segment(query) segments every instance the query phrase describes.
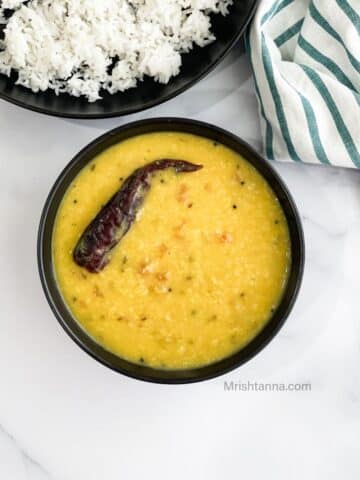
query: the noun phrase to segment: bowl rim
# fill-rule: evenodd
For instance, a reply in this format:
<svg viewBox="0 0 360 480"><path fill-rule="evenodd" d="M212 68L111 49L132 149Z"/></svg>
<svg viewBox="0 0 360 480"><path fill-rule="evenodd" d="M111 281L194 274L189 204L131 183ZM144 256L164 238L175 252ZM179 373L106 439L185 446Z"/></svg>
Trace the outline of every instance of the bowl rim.
<svg viewBox="0 0 360 480"><path fill-rule="evenodd" d="M130 107L120 112L98 113L92 113L88 114L84 113L69 114L64 112L56 112L48 109L27 104L26 102L14 98L9 94L0 90L0 99L24 109L38 113L54 117L63 118L85 120L93 120L120 117L141 112L162 104L180 95L192 87L215 69L218 65L230 52L246 30L255 12L260 0L252 0L247 16L239 29L222 53L205 69L184 85L176 89L170 93L159 98L148 102L145 106L134 107ZM117 92L118 95L123 92Z"/></svg>
<svg viewBox="0 0 360 480"><path fill-rule="evenodd" d="M245 364L267 346L280 330L287 319L296 301L303 278L305 259L305 243L301 218L293 198L284 182L274 168L246 142L236 135L212 124L196 120L173 117L158 117L127 123L106 132L93 140L76 154L60 173L47 196L40 219L37 240L37 255L38 269L43 290L51 310L62 327L78 346L101 364L117 372L138 380L163 384L186 384L208 380L225 374ZM296 270L292 290L286 304L283 297L278 308L265 326L249 344L222 360L200 367L185 369L162 370L136 364L111 353L91 338L71 314L65 301L62 297L54 276L51 250L52 238L48 239L50 253L45 252L46 228L52 233L57 212L64 195L57 199L57 194L60 188L65 192L78 173L102 151L119 142L138 135L160 131L192 133L219 142L230 148L220 137L237 146L246 153L244 157L268 182L273 191L275 185L277 190L276 194L284 211L292 236L294 233L297 246L297 264L293 265L294 253L292 244L292 261L289 277ZM58 297L62 299L62 305L54 298L54 291L58 292ZM203 133L194 133L193 129L200 129ZM67 317L72 317L72 322L65 318L64 307ZM50 216L50 210L55 206L54 214ZM278 311L284 301L283 312ZM117 361L123 363L125 367L114 363ZM138 134L137 129L146 129ZM85 162L80 167L75 171L81 162ZM122 138L118 139L119 134Z"/></svg>

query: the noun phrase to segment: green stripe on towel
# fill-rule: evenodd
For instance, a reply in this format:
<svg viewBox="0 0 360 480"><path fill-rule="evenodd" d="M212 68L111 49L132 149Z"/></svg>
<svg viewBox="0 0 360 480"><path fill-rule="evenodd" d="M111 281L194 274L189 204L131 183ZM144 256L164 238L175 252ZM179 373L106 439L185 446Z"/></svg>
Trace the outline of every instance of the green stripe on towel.
<svg viewBox="0 0 360 480"><path fill-rule="evenodd" d="M329 70L338 80L349 88L356 92L356 88L345 74L338 66L337 64L333 62L330 58L323 54L314 47L300 34L298 41L298 45L311 57L317 62L321 64Z"/></svg>
<svg viewBox="0 0 360 480"><path fill-rule="evenodd" d="M320 136L315 114L313 109L309 101L299 92L298 93L302 102L308 125L308 129L314 149L316 155L320 162L324 164L330 164L330 162L323 147Z"/></svg>
<svg viewBox="0 0 360 480"><path fill-rule="evenodd" d="M273 132L271 124L268 119L265 113L264 106L262 100L256 78L255 76L253 77L255 89L259 104L261 114L264 120L266 126L265 137L265 149L266 157L270 160L274 160L273 147ZM244 36L245 46L245 50L249 56L251 62L252 60L251 56L250 33L250 28L248 28Z"/></svg>
<svg viewBox="0 0 360 480"><path fill-rule="evenodd" d="M259 89L257 83L255 76L254 78L254 83L256 92L259 102L260 106L260 110L263 117L266 125L265 140L265 147L266 157L270 160L274 160L273 145L273 132L271 124L267 118L265 113L264 108Z"/></svg>
<svg viewBox="0 0 360 480"><path fill-rule="evenodd" d="M315 114L311 104L307 98L293 85L285 78L283 76L283 79L297 94L301 100L304 111L306 117L308 130L314 150L316 156L321 163L329 165L331 164L328 158L324 148L320 137L319 130Z"/></svg>
<svg viewBox="0 0 360 480"><path fill-rule="evenodd" d="M292 38L297 34L298 34L301 29L302 25L303 25L304 19L301 19L275 38L275 42L278 47L282 46L285 43Z"/></svg>
<svg viewBox="0 0 360 480"><path fill-rule="evenodd" d="M321 27L331 36L341 44L344 49L347 56L350 62L356 71L360 74L360 61L357 60L348 49L342 38L340 36L335 30L321 14L316 7L312 1L309 8L310 14L314 21Z"/></svg>
<svg viewBox="0 0 360 480"><path fill-rule="evenodd" d="M353 24L360 36L360 15L353 8L348 2L347 0L335 0L338 5Z"/></svg>
<svg viewBox="0 0 360 480"><path fill-rule="evenodd" d="M300 66L319 92L331 114L337 129L352 162L353 162L355 166L360 167L360 155L350 133L345 124L335 102L326 86L319 75L312 69L304 65Z"/></svg>
<svg viewBox="0 0 360 480"><path fill-rule="evenodd" d="M265 71L270 90L271 91L275 107L276 113L280 128L279 130L282 134L289 154L294 161L301 161L301 160L296 151L291 138L285 114L279 93L276 84L274 77L273 69L271 59L265 40L263 33L262 36L262 40L261 44L262 48L262 57Z"/></svg>
<svg viewBox="0 0 360 480"><path fill-rule="evenodd" d="M290 4L294 2L294 0L282 0L273 4L266 14L265 13L261 20L261 25L262 25L268 21L266 20L268 20L273 17Z"/></svg>

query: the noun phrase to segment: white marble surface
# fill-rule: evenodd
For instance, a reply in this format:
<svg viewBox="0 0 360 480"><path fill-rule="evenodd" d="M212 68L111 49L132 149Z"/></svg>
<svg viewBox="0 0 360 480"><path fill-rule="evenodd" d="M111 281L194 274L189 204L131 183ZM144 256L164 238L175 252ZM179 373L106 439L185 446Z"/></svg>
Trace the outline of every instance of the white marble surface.
<svg viewBox="0 0 360 480"><path fill-rule="evenodd" d="M293 480L356 480L360 477L359 438L360 430L360 305L358 300L360 259L360 172L293 164L280 164L276 166L293 193L304 221L307 249L306 269L303 286L298 302L283 330L263 352L249 363L225 377L227 381L312 382L312 392L224 392L224 378L189 386L162 386L137 382L110 371L87 356L67 337L50 312L40 286L36 263L36 236L40 212L48 191L61 169L80 148L107 129L136 118L169 115L187 116L212 122L241 135L258 149L260 144L256 105L248 62L238 47L212 75L188 92L160 107L128 118L89 122L49 118L0 102L1 174L0 178L1 258L0 281L0 480L92 480L147 479L165 480L237 478L256 479Z"/></svg>

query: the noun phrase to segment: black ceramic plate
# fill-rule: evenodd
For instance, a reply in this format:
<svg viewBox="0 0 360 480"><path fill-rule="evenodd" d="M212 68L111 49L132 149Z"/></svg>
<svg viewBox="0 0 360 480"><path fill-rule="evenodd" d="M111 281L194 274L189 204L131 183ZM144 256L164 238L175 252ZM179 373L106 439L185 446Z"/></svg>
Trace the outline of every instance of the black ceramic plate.
<svg viewBox="0 0 360 480"><path fill-rule="evenodd" d="M61 325L77 344L93 357L105 365L128 376L147 381L162 383L186 383L204 380L223 374L243 364L265 347L283 325L295 302L302 279L304 260L304 243L301 223L296 207L288 190L274 169L246 143L239 138L217 127L196 121L172 118L146 120L125 125L109 132L95 140L81 151L70 163L60 175L49 195L45 205L40 223L38 241L38 258L41 281L49 304ZM246 347L229 357L218 362L204 367L184 370L159 370L131 363L113 354L94 341L79 325L71 314L64 301L57 286L52 263L52 234L57 210L69 185L82 168L101 152L109 147L130 137L155 131L174 131L187 132L206 137L223 144L244 156L265 177L277 196L285 213L290 231L292 254L292 263L288 282L282 301L265 327Z"/></svg>
<svg viewBox="0 0 360 480"><path fill-rule="evenodd" d="M90 104L83 98L72 97L66 94L56 95L51 91L36 93L36 94L25 88L14 84L14 77L10 79L0 74L0 98L25 108L50 115L73 118L94 119L118 116L137 112L157 105L174 97L193 85L214 68L217 64L228 52L244 31L254 12L258 0L235 0L228 16L216 15L212 16L213 31L217 38L215 42L203 48L196 48L189 53L182 56L182 65L180 74L169 81L168 85L162 85L147 78L136 87L125 92L112 95L104 92L102 100Z"/></svg>

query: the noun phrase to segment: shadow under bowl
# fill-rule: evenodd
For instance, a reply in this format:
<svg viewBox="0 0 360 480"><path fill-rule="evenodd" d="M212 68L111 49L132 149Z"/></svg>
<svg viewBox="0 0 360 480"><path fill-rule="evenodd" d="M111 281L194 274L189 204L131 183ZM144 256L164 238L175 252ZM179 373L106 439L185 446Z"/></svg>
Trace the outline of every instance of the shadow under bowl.
<svg viewBox="0 0 360 480"><path fill-rule="evenodd" d="M216 377L240 366L260 352L277 333L284 323L294 304L302 281L305 253L302 225L294 202L286 186L270 164L258 154L246 143L236 136L220 128L198 121L175 118L160 118L134 122L115 129L99 137L83 149L66 167L56 181L46 201L40 222L38 238L38 263L42 285L49 304L56 317L64 329L79 346L98 361L116 371L137 379L153 382L174 384L196 382ZM179 370L162 370L132 363L108 351L87 334L72 315L63 298L56 281L52 257L52 235L58 208L70 184L82 169L96 156L109 147L133 136L159 131L173 131L189 133L211 139L224 145L241 155L256 168L267 181L278 198L288 222L291 242L292 262L288 281L280 304L269 321L257 336L241 350L222 360L202 367Z"/></svg>

